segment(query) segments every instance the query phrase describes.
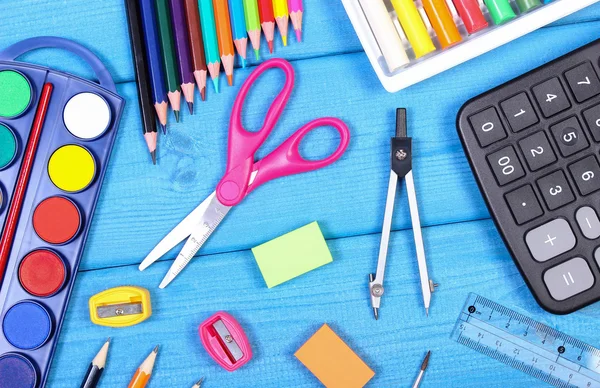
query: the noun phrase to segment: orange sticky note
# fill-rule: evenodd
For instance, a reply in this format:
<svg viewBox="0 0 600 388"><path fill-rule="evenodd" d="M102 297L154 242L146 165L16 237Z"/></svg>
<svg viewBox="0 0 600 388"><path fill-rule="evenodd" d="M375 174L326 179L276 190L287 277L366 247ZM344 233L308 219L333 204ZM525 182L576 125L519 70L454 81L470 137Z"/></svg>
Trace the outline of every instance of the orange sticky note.
<svg viewBox="0 0 600 388"><path fill-rule="evenodd" d="M294 354L327 388L359 388L364 386L375 374L331 328L326 323Z"/></svg>

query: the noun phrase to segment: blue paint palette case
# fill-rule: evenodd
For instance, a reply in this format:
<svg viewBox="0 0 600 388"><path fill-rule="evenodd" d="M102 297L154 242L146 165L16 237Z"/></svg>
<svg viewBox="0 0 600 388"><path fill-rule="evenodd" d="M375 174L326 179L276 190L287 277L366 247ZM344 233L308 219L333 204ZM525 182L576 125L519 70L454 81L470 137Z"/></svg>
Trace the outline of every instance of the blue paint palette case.
<svg viewBox="0 0 600 388"><path fill-rule="evenodd" d="M53 355L86 240L124 105L124 99L117 95L113 80L101 61L87 49L71 41L54 37L40 37L19 42L0 53L0 223L2 230L0 245L0 274L4 273L0 290L0 388L37 388L45 385ZM44 67L15 61L18 56L37 48L55 48L68 50L84 59L94 71L98 80L94 82Z"/></svg>

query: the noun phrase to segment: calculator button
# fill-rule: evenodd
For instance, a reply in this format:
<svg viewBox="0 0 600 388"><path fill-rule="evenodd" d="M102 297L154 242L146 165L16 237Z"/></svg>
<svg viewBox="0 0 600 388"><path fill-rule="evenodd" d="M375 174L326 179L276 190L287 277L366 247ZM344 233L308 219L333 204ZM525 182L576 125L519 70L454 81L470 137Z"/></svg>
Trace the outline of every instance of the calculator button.
<svg viewBox="0 0 600 388"><path fill-rule="evenodd" d="M555 300L562 301L591 288L594 283L594 277L587 263L583 258L575 257L575 258L547 270L543 275L544 281L551 295Z"/></svg>
<svg viewBox="0 0 600 388"><path fill-rule="evenodd" d="M575 182L577 187L582 195L587 195L600 189L600 167L595 156L591 155L571 165L570 164L569 169Z"/></svg>
<svg viewBox="0 0 600 388"><path fill-rule="evenodd" d="M593 137L596 142L600 142L600 105L597 105L583 112L583 116L590 131Z"/></svg>
<svg viewBox="0 0 600 388"><path fill-rule="evenodd" d="M468 118L481 146L485 147L507 137L505 130L501 122L495 107L491 107Z"/></svg>
<svg viewBox="0 0 600 388"><path fill-rule="evenodd" d="M542 215L543 211L531 186L527 185L506 194L505 197L511 211L515 219L516 223L520 225L532 220Z"/></svg>
<svg viewBox="0 0 600 388"><path fill-rule="evenodd" d="M589 239L595 239L600 237L600 220L595 210L590 207L586 206L577 210L576 215L576 219L579 226L584 236Z"/></svg>
<svg viewBox="0 0 600 388"><path fill-rule="evenodd" d="M518 159L514 149L512 146L508 146L487 156L488 161L497 180L500 186L505 185L518 179L525 175L522 165Z"/></svg>
<svg viewBox="0 0 600 388"><path fill-rule="evenodd" d="M591 64L592 63L587 62L576 67L566 72L565 75L568 84L574 95L577 102L582 102L596 95L600 94L600 81L596 73Z"/></svg>
<svg viewBox="0 0 600 388"><path fill-rule="evenodd" d="M539 122L538 118L526 93L521 93L500 103L502 109L513 131L518 132Z"/></svg>
<svg viewBox="0 0 600 388"><path fill-rule="evenodd" d="M564 173L559 170L542 178L537 181L538 186L547 205L550 210L554 210L567 204L575 200L575 198Z"/></svg>
<svg viewBox="0 0 600 388"><path fill-rule="evenodd" d="M550 117L563 111L569 108L571 105L558 78L553 78L533 87L533 92L536 100L541 109L542 112L545 117Z"/></svg>
<svg viewBox="0 0 600 388"><path fill-rule="evenodd" d="M544 262L570 250L575 248L576 240L572 230L567 221L563 219L555 219L536 228L528 232L525 237L527 245L534 259L540 262Z"/></svg>
<svg viewBox="0 0 600 388"><path fill-rule="evenodd" d="M578 119L575 117L571 117L550 127L553 135L558 145L561 154L565 157L572 155L588 147L589 144L580 124Z"/></svg>
<svg viewBox="0 0 600 388"><path fill-rule="evenodd" d="M535 171L544 167L556 161L557 159L544 132L541 131L525 138L518 143L525 157L527 163L532 171Z"/></svg>

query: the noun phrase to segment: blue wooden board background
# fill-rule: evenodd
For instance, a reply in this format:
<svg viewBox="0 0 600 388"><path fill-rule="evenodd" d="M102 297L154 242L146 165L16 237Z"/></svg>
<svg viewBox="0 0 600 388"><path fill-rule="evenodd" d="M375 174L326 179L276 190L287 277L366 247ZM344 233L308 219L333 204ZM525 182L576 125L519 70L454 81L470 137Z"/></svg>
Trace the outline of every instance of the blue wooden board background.
<svg viewBox="0 0 600 388"><path fill-rule="evenodd" d="M567 316L551 316L536 305L500 239L480 195L453 127L459 106L469 98L600 37L600 5L593 6L399 93L389 94L379 85L339 0L305 0L305 42L283 48L277 38L275 55L292 61L297 73L296 89L285 112L262 154L276 146L303 122L328 114L344 119L353 131L350 149L338 163L326 169L269 183L252 194L242 205L234 209L194 262L165 291L156 288L177 252L173 252L141 274L136 266L161 237L213 190L224 169L228 116L238 88L251 69L235 71L235 87L223 87L219 96L209 86L208 101L197 104L195 117L184 114L182 123L169 125L170 134L160 139L157 167L151 166L139 129L139 115L122 0L1 0L0 47L37 35L56 35L77 40L96 52L109 68L128 103L59 342L48 387L77 387L89 362L108 335L114 338L101 387L125 387L134 370L156 343L162 345L150 387L190 387L199 377L206 376L206 387L319 387L318 381L293 357L294 351L326 321L376 372L370 387L410 386L426 350L432 349L432 359L422 386L498 387L545 386L541 382L453 342L449 336L467 294L472 291L514 308L598 347L599 304ZM429 319L424 316L405 192L398 195L381 318L374 322L369 304L367 274L375 269L389 168L389 138L393 132L395 107L408 107L409 130L415 140L415 175L431 277L443 285L434 295ZM320 222L335 262L274 289L267 290L249 248L315 220ZM197 325L216 310L227 310L242 322L254 347L254 361L234 373L222 371L204 352L197 335ZM88 318L88 297L109 287L131 284L151 289L154 316L137 326L121 330L94 326ZM253 102L246 105L245 124L257 128L282 76L276 73L263 77L252 93ZM26 55L23 59L91 77L89 68L72 56L49 49ZM326 129L312 135L302 147L309 156L323 155L334 147L336 137Z"/></svg>

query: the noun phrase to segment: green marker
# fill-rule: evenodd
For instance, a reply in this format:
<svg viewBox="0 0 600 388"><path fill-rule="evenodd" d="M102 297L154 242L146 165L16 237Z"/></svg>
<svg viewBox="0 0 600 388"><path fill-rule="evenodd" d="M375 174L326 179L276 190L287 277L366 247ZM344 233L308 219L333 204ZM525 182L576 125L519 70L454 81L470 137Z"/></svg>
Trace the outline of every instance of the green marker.
<svg viewBox="0 0 600 388"><path fill-rule="evenodd" d="M257 0L243 0L244 11L245 15L246 28L252 45L254 50L257 61L259 58L259 54L261 34L261 28Z"/></svg>
<svg viewBox="0 0 600 388"><path fill-rule="evenodd" d="M179 114L181 101L181 92L177 61L171 24L171 17L169 7L169 0L156 0L157 20L161 45L167 85L168 91L167 95L175 115L176 121L179 122Z"/></svg>
<svg viewBox="0 0 600 388"><path fill-rule="evenodd" d="M31 87L28 80L20 73L10 70L6 70L4 71L0 71L0 117L11 118L18 116L24 112L29 106L31 101L32 95Z"/></svg>
<svg viewBox="0 0 600 388"><path fill-rule="evenodd" d="M17 152L17 144L15 136L9 128L2 124L0 124L0 170L8 166L13 160Z"/></svg>
<svg viewBox="0 0 600 388"><path fill-rule="evenodd" d="M516 15L509 2L509 0L483 0L488 9L494 23L494 24L499 25L503 24L515 18Z"/></svg>
<svg viewBox="0 0 600 388"><path fill-rule="evenodd" d="M516 0L517 5L521 13L525 13L538 7L542 5L540 1L538 0Z"/></svg>
<svg viewBox="0 0 600 388"><path fill-rule="evenodd" d="M217 36L216 29L216 25L214 17L214 12L212 0L199 0L200 15L207 66L217 94L219 91L219 82L220 60Z"/></svg>

